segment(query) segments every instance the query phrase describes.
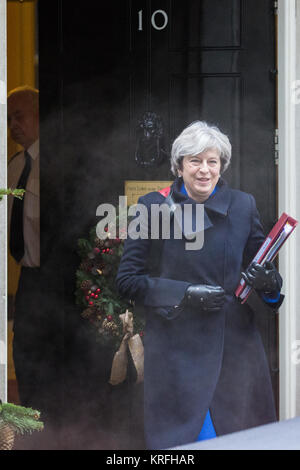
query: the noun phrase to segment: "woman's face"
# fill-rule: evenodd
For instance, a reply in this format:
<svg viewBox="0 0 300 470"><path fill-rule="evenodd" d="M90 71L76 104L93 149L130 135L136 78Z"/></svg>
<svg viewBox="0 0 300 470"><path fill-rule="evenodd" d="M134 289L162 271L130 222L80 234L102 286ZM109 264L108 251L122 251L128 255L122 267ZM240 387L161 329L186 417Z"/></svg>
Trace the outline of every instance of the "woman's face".
<svg viewBox="0 0 300 470"><path fill-rule="evenodd" d="M185 186L187 192L190 197L198 202L204 202L212 193L220 177L221 163L219 152L214 149L209 149L195 156L184 156L182 163L182 169L178 171L179 176L182 176Z"/></svg>

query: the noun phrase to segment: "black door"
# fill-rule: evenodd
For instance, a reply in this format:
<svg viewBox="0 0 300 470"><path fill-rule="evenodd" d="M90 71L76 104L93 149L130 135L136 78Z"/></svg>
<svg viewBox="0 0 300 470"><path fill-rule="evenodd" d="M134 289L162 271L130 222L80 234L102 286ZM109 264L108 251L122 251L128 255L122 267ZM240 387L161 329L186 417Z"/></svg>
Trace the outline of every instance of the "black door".
<svg viewBox="0 0 300 470"><path fill-rule="evenodd" d="M74 252L78 238L86 236L89 229L95 222L96 207L103 202L118 202L118 196L124 194L124 182L134 180L171 180L168 156L172 140L187 124L198 119L217 124L230 138L233 145L232 165L225 175L231 186L254 194L267 232L276 218L276 197L274 152L275 104L275 85L272 73L275 61L275 43L273 1L267 0L138 0L115 0L111 2L88 2L79 6L60 0L39 3L39 30L41 118L41 190L43 262L51 264L64 300L64 305L57 315L59 341L66 356L71 350L74 361L86 353L84 342L80 343L84 351L66 333L72 324L81 340L72 310L75 272L78 262ZM269 315L257 298L253 298L271 369L275 395L278 403L277 336L276 318ZM145 151L140 150L140 122L145 112L152 112L161 119L163 152L152 162ZM87 360L97 362L97 354L90 353Z"/></svg>

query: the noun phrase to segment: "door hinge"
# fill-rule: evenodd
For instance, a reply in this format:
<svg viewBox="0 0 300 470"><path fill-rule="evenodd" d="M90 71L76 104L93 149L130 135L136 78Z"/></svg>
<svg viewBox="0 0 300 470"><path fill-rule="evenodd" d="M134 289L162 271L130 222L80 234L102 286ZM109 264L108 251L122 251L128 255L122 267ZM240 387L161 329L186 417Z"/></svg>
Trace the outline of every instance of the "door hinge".
<svg viewBox="0 0 300 470"><path fill-rule="evenodd" d="M279 1L275 0L273 3L274 14L277 15L278 15L278 2Z"/></svg>
<svg viewBox="0 0 300 470"><path fill-rule="evenodd" d="M277 167L279 160L279 130L277 129L275 129L274 140L274 156L275 164Z"/></svg>

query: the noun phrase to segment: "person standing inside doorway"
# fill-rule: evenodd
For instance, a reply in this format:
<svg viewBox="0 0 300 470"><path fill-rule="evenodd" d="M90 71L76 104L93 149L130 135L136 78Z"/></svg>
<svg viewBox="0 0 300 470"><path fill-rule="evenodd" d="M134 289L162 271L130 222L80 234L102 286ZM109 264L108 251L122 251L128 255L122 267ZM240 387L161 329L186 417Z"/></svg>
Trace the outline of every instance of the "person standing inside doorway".
<svg viewBox="0 0 300 470"><path fill-rule="evenodd" d="M21 272L15 300L13 354L15 368L21 405L36 408L43 408L40 379L42 374L40 372L40 346L41 342L38 313L38 299L36 295L40 271L40 192L39 188L40 180L39 172L40 168L39 141L39 94L38 90L28 86L21 86L9 92L7 101L8 125L11 138L23 148L10 159L8 167L8 187L13 188L20 188L25 189L23 200L11 197L8 201L8 217L9 243L11 255L21 266Z"/></svg>

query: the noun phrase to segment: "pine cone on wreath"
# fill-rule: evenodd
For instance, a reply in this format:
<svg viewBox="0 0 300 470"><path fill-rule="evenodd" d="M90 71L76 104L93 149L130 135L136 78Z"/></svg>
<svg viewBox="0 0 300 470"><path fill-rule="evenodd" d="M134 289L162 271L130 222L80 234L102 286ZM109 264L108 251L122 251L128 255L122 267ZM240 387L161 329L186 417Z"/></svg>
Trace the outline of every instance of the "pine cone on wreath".
<svg viewBox="0 0 300 470"><path fill-rule="evenodd" d="M92 285L92 281L88 280L83 280L85 281L82 281L81 285L81 289L85 291L91 290L90 289Z"/></svg>
<svg viewBox="0 0 300 470"><path fill-rule="evenodd" d="M0 450L12 450L14 443L15 435L14 431L9 424L3 423L0 422Z"/></svg>
<svg viewBox="0 0 300 470"><path fill-rule="evenodd" d="M104 246L105 241L98 238L95 238L94 243L96 248L103 249L105 245Z"/></svg>
<svg viewBox="0 0 300 470"><path fill-rule="evenodd" d="M119 334L118 328L117 324L113 321L109 321L108 319L105 319L102 324L102 329L108 332L114 336L118 336Z"/></svg>
<svg viewBox="0 0 300 470"><path fill-rule="evenodd" d="M82 312L81 313L81 317L85 319L90 319L92 317L93 313L92 308L88 308L86 309Z"/></svg>
<svg viewBox="0 0 300 470"><path fill-rule="evenodd" d="M103 318L104 312L96 306L94 307L89 307L84 310L81 314L81 317L92 322L93 323L100 323Z"/></svg>

